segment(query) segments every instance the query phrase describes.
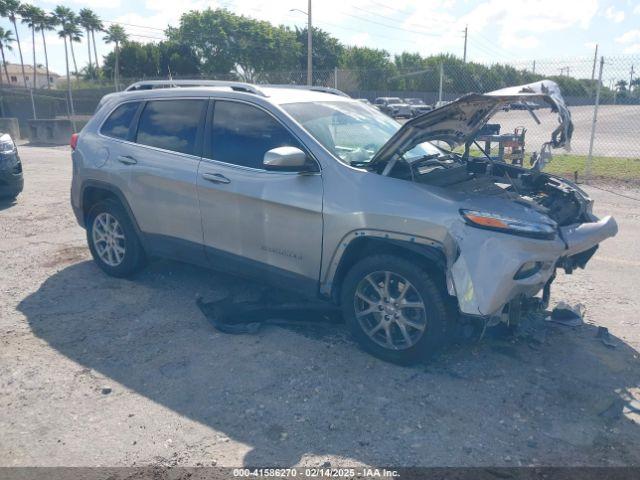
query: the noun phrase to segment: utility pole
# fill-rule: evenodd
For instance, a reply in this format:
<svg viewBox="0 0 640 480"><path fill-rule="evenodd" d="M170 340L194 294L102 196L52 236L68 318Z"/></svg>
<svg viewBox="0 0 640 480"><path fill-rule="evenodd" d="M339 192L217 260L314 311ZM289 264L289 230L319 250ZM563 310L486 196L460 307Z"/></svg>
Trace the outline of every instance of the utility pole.
<svg viewBox="0 0 640 480"><path fill-rule="evenodd" d="M594 59L593 64L591 79L592 83L594 82L595 78L595 74L597 61L598 51L598 44L596 44L595 47Z"/></svg>
<svg viewBox="0 0 640 480"><path fill-rule="evenodd" d="M308 42L307 65L307 85L311 87L313 83L312 60L312 0L308 0L308 12L307 10L308 18Z"/></svg>
<svg viewBox="0 0 640 480"><path fill-rule="evenodd" d="M533 60L532 72L535 76L536 70L536 62L537 61Z"/></svg>
<svg viewBox="0 0 640 480"><path fill-rule="evenodd" d="M596 131L596 126L598 113L598 109L600 100L600 87L602 82L602 78L604 62L604 58L602 56L600 62L598 82L596 86L596 92L594 108L591 128L591 132L588 155L586 162L585 169L585 176L588 182L591 178L592 163L593 157L593 150Z"/></svg>
<svg viewBox="0 0 640 480"><path fill-rule="evenodd" d="M468 25L466 25L464 31L464 48L463 59L463 63L466 63L467 51L467 47L468 29Z"/></svg>
<svg viewBox="0 0 640 480"><path fill-rule="evenodd" d="M439 104L442 100L443 80L443 64L441 61L440 65L439 78L439 87L438 102Z"/></svg>
<svg viewBox="0 0 640 480"><path fill-rule="evenodd" d="M629 94L631 91L632 84L634 73L635 73L633 64L632 66L631 64L630 74L629 87Z"/></svg>

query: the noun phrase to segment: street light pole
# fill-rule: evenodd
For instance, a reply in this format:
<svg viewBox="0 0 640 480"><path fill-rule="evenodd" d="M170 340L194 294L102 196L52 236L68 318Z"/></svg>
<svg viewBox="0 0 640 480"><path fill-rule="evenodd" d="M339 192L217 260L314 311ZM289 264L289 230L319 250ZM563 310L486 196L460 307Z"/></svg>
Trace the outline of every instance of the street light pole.
<svg viewBox="0 0 640 480"><path fill-rule="evenodd" d="M307 13L308 19L308 35L307 42L308 40L307 65L307 86L313 86L312 55L312 0L308 0L308 9Z"/></svg>

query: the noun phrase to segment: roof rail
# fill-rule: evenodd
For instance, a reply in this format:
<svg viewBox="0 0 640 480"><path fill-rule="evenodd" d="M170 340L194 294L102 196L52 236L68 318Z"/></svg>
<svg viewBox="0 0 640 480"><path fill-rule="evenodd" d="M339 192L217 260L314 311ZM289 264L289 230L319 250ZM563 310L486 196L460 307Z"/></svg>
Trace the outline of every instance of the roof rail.
<svg viewBox="0 0 640 480"><path fill-rule="evenodd" d="M262 86L266 87L273 88L288 88L306 90L321 92L351 98L349 95L342 91L334 88L329 87L317 86L298 85L282 84L268 84Z"/></svg>
<svg viewBox="0 0 640 480"><path fill-rule="evenodd" d="M135 91L157 89L165 88L209 86L216 87L230 87L232 90L255 94L261 96L266 96L263 92L253 84L243 82L231 81L210 80L198 79L182 79L180 80L149 80L136 82L128 86L124 91Z"/></svg>

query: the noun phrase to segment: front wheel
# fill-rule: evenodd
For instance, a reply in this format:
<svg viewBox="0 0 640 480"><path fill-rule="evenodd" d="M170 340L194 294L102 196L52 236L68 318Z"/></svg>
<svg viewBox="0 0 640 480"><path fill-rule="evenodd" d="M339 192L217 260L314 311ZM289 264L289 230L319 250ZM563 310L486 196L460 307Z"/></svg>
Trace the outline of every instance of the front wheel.
<svg viewBox="0 0 640 480"><path fill-rule="evenodd" d="M354 337L364 350L384 360L400 364L410 364L425 360L434 354L442 345L446 337L447 310L445 304L444 293L425 270L403 258L391 255L376 255L362 260L352 267L346 276L342 287L341 302L343 313Z"/></svg>

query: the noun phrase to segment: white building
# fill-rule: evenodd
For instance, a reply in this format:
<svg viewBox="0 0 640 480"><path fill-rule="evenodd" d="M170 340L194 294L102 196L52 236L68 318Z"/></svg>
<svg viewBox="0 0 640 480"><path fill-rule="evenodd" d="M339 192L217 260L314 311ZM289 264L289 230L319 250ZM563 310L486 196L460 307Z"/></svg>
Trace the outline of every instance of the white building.
<svg viewBox="0 0 640 480"><path fill-rule="evenodd" d="M10 85L20 87L24 87L24 83L21 65L7 62L6 67L7 70L5 74L4 66L2 66L0 61L0 85ZM47 77L45 68L39 67L36 68L35 76L34 76L32 65L24 64L24 75L26 78L27 87L34 87L34 79L35 77L35 88L47 88ZM55 87L55 82L61 76L49 70L49 83L53 89ZM7 83L7 73L10 80Z"/></svg>

